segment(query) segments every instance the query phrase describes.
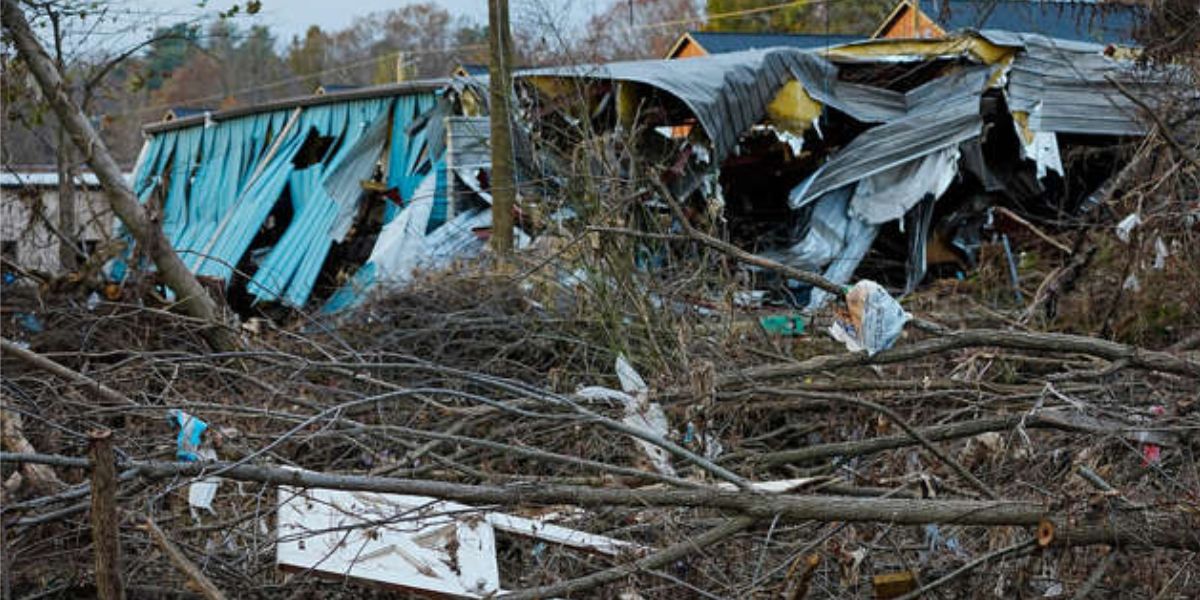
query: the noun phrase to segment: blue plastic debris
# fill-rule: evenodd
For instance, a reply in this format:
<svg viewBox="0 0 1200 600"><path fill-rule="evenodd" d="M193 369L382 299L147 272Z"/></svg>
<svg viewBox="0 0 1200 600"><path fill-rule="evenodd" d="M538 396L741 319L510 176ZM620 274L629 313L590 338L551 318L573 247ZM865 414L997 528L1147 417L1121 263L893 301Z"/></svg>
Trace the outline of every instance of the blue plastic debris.
<svg viewBox="0 0 1200 600"><path fill-rule="evenodd" d="M168 418L177 431L177 448L176 455L179 460L187 462L194 462L202 459L199 453L203 434L208 428L208 424L198 418L178 409L170 409L168 413Z"/></svg>
<svg viewBox="0 0 1200 600"><path fill-rule="evenodd" d="M30 333L40 333L44 331L45 327L39 318L34 313L17 313L16 315L18 323L21 327Z"/></svg>

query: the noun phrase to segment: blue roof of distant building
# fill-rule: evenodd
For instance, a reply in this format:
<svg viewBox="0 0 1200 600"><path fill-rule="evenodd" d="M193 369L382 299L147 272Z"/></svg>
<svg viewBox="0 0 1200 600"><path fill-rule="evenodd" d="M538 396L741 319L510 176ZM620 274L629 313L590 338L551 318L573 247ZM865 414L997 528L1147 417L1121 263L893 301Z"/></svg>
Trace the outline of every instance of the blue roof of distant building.
<svg viewBox="0 0 1200 600"><path fill-rule="evenodd" d="M1109 2L1072 0L919 0L922 11L947 31L969 28L974 29L997 29L1018 32L1034 33L1056 38L1105 44L1113 43L1127 45L1134 43L1132 33L1140 13L1138 7Z"/></svg>
<svg viewBox="0 0 1200 600"><path fill-rule="evenodd" d="M844 35L757 33L715 32L692 31L687 34L710 54L718 54L764 48L776 47L817 48L845 44L865 39L865 36Z"/></svg>

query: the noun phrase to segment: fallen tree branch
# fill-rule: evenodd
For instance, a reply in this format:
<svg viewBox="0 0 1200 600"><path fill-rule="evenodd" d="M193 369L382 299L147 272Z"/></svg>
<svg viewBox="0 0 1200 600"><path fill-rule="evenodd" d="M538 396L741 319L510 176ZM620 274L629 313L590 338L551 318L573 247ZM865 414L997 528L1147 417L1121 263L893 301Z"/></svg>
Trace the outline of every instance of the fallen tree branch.
<svg viewBox="0 0 1200 600"><path fill-rule="evenodd" d="M1029 540L1011 545L980 556L946 575L898 598L895 600L914 600L926 593L953 581L981 565L1016 552L1027 551L1035 546L1035 540Z"/></svg>
<svg viewBox="0 0 1200 600"><path fill-rule="evenodd" d="M1116 87L1118 91L1140 107L1154 122L1160 134L1183 159L1189 162L1196 168L1200 169L1200 161L1184 148L1174 136L1171 128L1163 121L1161 116L1141 98L1132 92L1117 79L1109 75L1104 75L1107 81Z"/></svg>
<svg viewBox="0 0 1200 600"><path fill-rule="evenodd" d="M24 437L21 417L18 413L0 408L0 445L0 449L20 453L36 453L37 449ZM28 482L32 488L44 494L55 494L67 487L47 465L23 465L20 473L23 481ZM7 399L0 395L0 406L1 408Z"/></svg>
<svg viewBox="0 0 1200 600"><path fill-rule="evenodd" d="M575 579L550 585L518 591L499 596L507 600L530 600L540 598L551 598L568 594L575 594L614 582L641 571L647 571L667 565L688 555L736 534L753 525L759 519L752 517L738 517L727 522L700 535L672 545L660 551L642 558L630 564L622 565Z"/></svg>
<svg viewBox="0 0 1200 600"><path fill-rule="evenodd" d="M884 415L902 429L905 433L953 470L989 499L997 500L1001 497L989 486L980 480L965 467L952 457L945 453L892 409L874 402L850 396L845 396L840 400L873 410Z"/></svg>
<svg viewBox="0 0 1200 600"><path fill-rule="evenodd" d="M209 600L225 600L226 596L221 591L208 577L171 542L160 528L151 519L147 518L144 523L144 528L149 532L152 539L164 552L172 564L187 576L190 581L198 588L203 596Z"/></svg>
<svg viewBox="0 0 1200 600"><path fill-rule="evenodd" d="M1200 362L1158 351L1153 351L1097 338L1068 334L1027 332L992 329L972 329L955 332L882 351L872 356L862 353L848 353L818 356L794 363L768 364L725 375L718 379L717 386L725 386L739 382L758 382L775 379L794 378L830 370L861 366L899 363L966 348L979 347L993 347L1061 353L1085 354L1113 361L1126 359L1132 367L1200 378Z"/></svg>
<svg viewBox="0 0 1200 600"><path fill-rule="evenodd" d="M732 257L741 262L757 266L784 274L791 278L808 284L828 292L838 298L844 297L846 287L815 273L794 268L790 266L743 250L734 245L700 231L693 226L684 214L673 194L655 177L651 177L651 181L659 194L669 204L688 237Z"/></svg>
<svg viewBox="0 0 1200 600"><path fill-rule="evenodd" d="M88 391L100 399L116 404L137 405L134 401L117 391L87 376L36 353L21 347L6 339L0 337L0 353L20 360L31 366L61 378Z"/></svg>
<svg viewBox="0 0 1200 600"><path fill-rule="evenodd" d="M1143 430L1122 424L1056 410L1051 410L1032 414L1018 414L914 429L923 437L930 441L943 441L964 438L988 432L1008 430L1020 426L1030 429L1055 429L1065 431L1077 431L1106 435L1118 435L1140 441L1146 439L1162 445L1176 445L1171 437L1158 432ZM831 443L761 454L751 459L763 465L795 464L839 457L851 457L862 456L919 444L912 435L897 435L863 440Z"/></svg>
<svg viewBox="0 0 1200 600"><path fill-rule="evenodd" d="M141 476L152 479L207 476L216 471L232 480L278 485L428 496L478 505L569 504L584 506L667 506L730 510L761 519L778 517L790 521L844 521L889 523L1034 526L1049 518L1055 525L1054 544L1067 546L1096 544L1147 545L1165 548L1200 550L1200 522L1186 512L1111 511L1093 522L1068 522L1065 515L1049 515L1041 505L1023 501L921 500L827 496L772 495L746 491L595 488L547 483L509 486L475 485L429 480L388 478L311 472L270 466L223 463L128 461L120 466L137 469ZM57 455L0 453L0 463L36 463L67 467L87 468L87 460Z"/></svg>

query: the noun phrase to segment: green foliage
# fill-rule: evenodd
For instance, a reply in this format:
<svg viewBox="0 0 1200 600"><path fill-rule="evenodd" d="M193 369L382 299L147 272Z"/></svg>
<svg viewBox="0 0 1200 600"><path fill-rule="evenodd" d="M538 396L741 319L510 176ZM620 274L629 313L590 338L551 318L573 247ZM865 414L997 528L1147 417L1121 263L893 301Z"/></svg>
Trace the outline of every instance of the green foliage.
<svg viewBox="0 0 1200 600"><path fill-rule="evenodd" d="M187 60L189 51L198 42L199 30L194 24L178 23L166 28L157 29L154 34L155 41L150 44L145 56L145 87L150 90L157 90L162 86L167 76Z"/></svg>

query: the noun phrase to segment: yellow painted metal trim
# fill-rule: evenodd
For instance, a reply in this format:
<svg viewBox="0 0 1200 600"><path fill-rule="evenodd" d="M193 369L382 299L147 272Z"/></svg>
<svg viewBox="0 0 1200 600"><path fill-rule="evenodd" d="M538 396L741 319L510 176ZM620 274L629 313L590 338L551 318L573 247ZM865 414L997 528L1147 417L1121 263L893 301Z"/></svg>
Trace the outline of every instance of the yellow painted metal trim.
<svg viewBox="0 0 1200 600"><path fill-rule="evenodd" d="M878 39L860 43L842 46L830 49L827 56L833 59L855 60L904 56L919 58L931 58L939 56L968 54L986 64L996 64L1015 55L1017 49L993 44L982 38L971 34L966 34L942 39Z"/></svg>

